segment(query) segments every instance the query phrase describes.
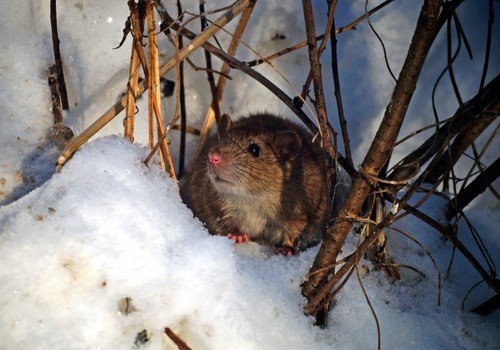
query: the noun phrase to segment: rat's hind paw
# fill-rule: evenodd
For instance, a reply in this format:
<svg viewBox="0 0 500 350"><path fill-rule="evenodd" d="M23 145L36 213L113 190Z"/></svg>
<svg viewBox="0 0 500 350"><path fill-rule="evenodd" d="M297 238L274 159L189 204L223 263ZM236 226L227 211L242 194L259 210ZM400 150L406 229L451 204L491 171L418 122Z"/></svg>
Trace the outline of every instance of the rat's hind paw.
<svg viewBox="0 0 500 350"><path fill-rule="evenodd" d="M276 248L275 253L279 255L288 256L292 256L297 255L301 252L298 250L288 246L283 246Z"/></svg>

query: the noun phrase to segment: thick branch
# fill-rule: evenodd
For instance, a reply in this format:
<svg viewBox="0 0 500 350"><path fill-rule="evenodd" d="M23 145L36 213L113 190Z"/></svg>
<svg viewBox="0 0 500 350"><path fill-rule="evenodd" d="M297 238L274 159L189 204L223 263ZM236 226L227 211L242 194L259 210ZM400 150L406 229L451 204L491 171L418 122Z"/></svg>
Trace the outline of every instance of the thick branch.
<svg viewBox="0 0 500 350"><path fill-rule="evenodd" d="M497 158L496 161L487 168L480 174L467 186L462 190L458 194L455 200L450 201L446 209L446 218L450 220L455 217L456 213L461 211L475 198L485 191L500 175L500 158Z"/></svg>
<svg viewBox="0 0 500 350"><path fill-rule="evenodd" d="M500 294L496 294L496 295L486 301L472 310L471 311L480 315L485 316L486 316L499 309L500 309Z"/></svg>
<svg viewBox="0 0 500 350"><path fill-rule="evenodd" d="M447 140L468 127L475 118L487 110L491 109L492 106L500 100L500 75L498 75L475 96L458 109L450 120L440 127L436 133L428 138L422 145L399 162L394 168L393 172L390 174L389 179L394 181L405 179L416 173L420 168L424 164L436 154Z"/></svg>
<svg viewBox="0 0 500 350"><path fill-rule="evenodd" d="M424 180L424 182L434 184L444 175L450 172L453 167L462 155L490 124L491 124L495 117L489 115L485 115L475 120L467 129L466 129L459 133L449 148L449 151L444 152L437 165ZM496 104L500 105L500 101Z"/></svg>
<svg viewBox="0 0 500 350"><path fill-rule="evenodd" d="M387 160L393 148L412 96L414 92L419 75L434 38L437 27L437 22L440 6L440 0L426 0L420 14L410 48L391 99L385 113L375 138L362 165L363 169L370 174L377 175ZM306 310L315 309L315 305L319 305L331 290L324 288L319 290L328 278L328 271L320 272L323 267L333 265L341 249L348 232L352 226L352 222L347 220L346 215L359 212L371 188L371 182L359 172L341 210L339 217L329 229L313 265L309 279L304 282L302 291L309 301Z"/></svg>

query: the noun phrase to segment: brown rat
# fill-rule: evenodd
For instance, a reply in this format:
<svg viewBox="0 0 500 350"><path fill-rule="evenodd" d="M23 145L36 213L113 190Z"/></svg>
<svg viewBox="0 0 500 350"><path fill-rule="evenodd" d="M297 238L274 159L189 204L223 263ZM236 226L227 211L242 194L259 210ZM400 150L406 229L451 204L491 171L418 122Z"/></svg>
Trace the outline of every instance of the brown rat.
<svg viewBox="0 0 500 350"><path fill-rule="evenodd" d="M278 248L278 252L289 255L318 243L321 237L321 229L327 220L329 209L326 187L326 166L324 153L318 143L312 143L312 135L301 127L285 119L269 114L257 114L232 122L229 116L223 114L218 125L218 133L208 138L193 162L192 173L183 190L189 206L212 234L228 236L238 243L253 240L268 243Z"/></svg>

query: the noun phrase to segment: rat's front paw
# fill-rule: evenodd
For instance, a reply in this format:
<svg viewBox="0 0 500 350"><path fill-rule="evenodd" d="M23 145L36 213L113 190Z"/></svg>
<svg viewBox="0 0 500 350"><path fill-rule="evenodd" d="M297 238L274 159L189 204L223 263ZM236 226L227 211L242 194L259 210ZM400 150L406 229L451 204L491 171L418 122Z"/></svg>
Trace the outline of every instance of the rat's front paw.
<svg viewBox="0 0 500 350"><path fill-rule="evenodd" d="M250 241L250 239L247 234L227 234L226 237L234 241L235 244L245 243Z"/></svg>
<svg viewBox="0 0 500 350"><path fill-rule="evenodd" d="M297 255L299 254L299 250L293 248L288 246L280 246L282 247L278 247L275 251L276 254L286 256L292 256Z"/></svg>

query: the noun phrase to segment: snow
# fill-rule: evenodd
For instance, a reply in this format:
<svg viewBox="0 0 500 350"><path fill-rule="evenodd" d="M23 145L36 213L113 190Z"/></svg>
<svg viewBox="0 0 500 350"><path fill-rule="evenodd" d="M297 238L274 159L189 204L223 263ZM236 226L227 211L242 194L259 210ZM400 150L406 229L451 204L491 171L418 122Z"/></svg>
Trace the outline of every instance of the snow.
<svg viewBox="0 0 500 350"><path fill-rule="evenodd" d="M47 71L53 60L48 5L33 0L21 3L1 2L0 43L0 216L0 349L165 349L176 348L162 332L168 326L194 349L375 349L377 342L375 322L355 275L337 295L326 330L318 328L303 313L304 300L299 288L320 247L314 247L295 257L276 256L270 248L251 243L235 245L225 238L211 236L182 202L176 184L154 163L148 167L142 164L148 153L145 143L144 113L138 117L137 145L122 140L122 116L115 119L93 141L85 145L58 174L53 171L59 148L47 137L52 121ZM500 321L498 312L486 318L459 309L463 298L479 277L459 253L448 277L444 276L450 257L452 246L415 218L407 217L394 224L420 241L436 260L442 274L441 305L437 306L437 271L420 247L394 230L387 230L389 250L397 262L418 268L425 276L401 267L402 279L392 283L368 261L361 260L362 281L381 326L382 348L441 349L496 349L500 343ZM87 1L58 1L59 30L71 108L64 121L78 134L114 103L124 89L127 80L130 40L117 50L128 9L125 2ZM389 95L391 83L383 65L381 50L366 24L339 36L341 80L353 146L357 146L355 164L360 162ZM244 39L263 56L305 39L300 3L258 3ZM236 116L262 109L296 118L276 99L243 74L233 71L221 108ZM398 3L393 11L373 18L373 23L388 43L393 69L401 66L413 25L398 31L402 23L413 23L420 4ZM481 233L497 265L500 248L498 234L498 201L488 195L472 204L467 216ZM210 100L205 74L186 68L187 103L190 120L200 123ZM273 62L299 91L306 76L307 52L302 50ZM428 91L417 91L409 112L411 118L402 135L431 121ZM341 7L340 25L363 13L364 0ZM481 284L466 301L466 311L485 300L493 293ZM258 69L292 96L296 93L270 67L262 64ZM433 196L423 207L428 214L439 219L445 201ZM465 3L473 21L464 23L467 34L486 11ZM422 75L430 85L441 65L427 65ZM353 232L348 238L342 257L354 251L359 237ZM468 97L478 85L458 71ZM474 243L462 221L458 236L470 248ZM476 53L483 47L482 27L471 42ZM362 63L351 52L365 46L370 54ZM443 116L457 109L452 99L441 104ZM169 97L164 104L165 115L171 116L175 104ZM237 56L244 61L255 58L248 50L241 48ZM145 329L151 338L143 345L135 339ZM324 55L325 76L331 76L328 49ZM183 2L190 11L196 11L198 2ZM194 61L201 65L204 60L202 52L194 54ZM330 101L328 108L335 126L335 107ZM475 62L473 78L481 66L482 57ZM226 45L230 37L220 33L219 40ZM498 71L498 64L493 61L490 76ZM324 27L324 17L318 16L318 28ZM207 11L221 5L207 2ZM485 157L489 162L497 156L488 152ZM277 34L285 34L283 40L271 40ZM420 142L418 137L401 154ZM445 85L441 96L452 95ZM148 110L141 99L139 111ZM324 91L332 91L328 78ZM316 14L324 10L324 5L317 5ZM174 155L178 141L173 133ZM499 48L494 44L492 58Z"/></svg>
<svg viewBox="0 0 500 350"><path fill-rule="evenodd" d="M62 348L131 348L139 331L145 329L153 335L144 348L162 348L166 342L161 331L169 326L194 348L228 348L231 343L242 349L339 348L373 348L377 341L372 317L354 277L341 292L331 316L331 327L322 331L301 313L304 301L300 295L300 284L314 258L317 247L295 257L275 256L271 249L252 243L235 246L227 238L210 236L200 223L182 203L176 185L157 165L146 167L143 162L149 150L116 137L105 137L86 145L61 172L23 198L0 209L2 267L0 271L0 340L6 347L47 349ZM411 272L405 273L402 281L392 285L378 271L368 274L363 281L382 325L382 342L386 348L403 347L480 348L473 339L481 339L481 347L493 349L498 337L498 326L469 314L462 314L456 309L461 295L455 295L451 285L444 286L442 307L436 308L436 274L431 264L423 264L427 280ZM417 253L419 248L391 235L391 242L398 242L391 251L419 267L427 257ZM134 311L128 314L118 307L124 298L130 298ZM435 239L428 239L436 255L446 244ZM345 250L352 250L357 242L353 235ZM403 226L412 232L415 228L409 220Z"/></svg>
<svg viewBox="0 0 500 350"><path fill-rule="evenodd" d="M114 137L100 140L85 148L62 172L21 200L2 209L2 244L0 250L3 257L1 277L2 313L0 337L4 343L16 347L38 344L38 348L57 348L58 344L78 344L82 347L125 348L133 344L136 334L144 328L152 332L151 349L160 344L162 329L168 326L186 337L195 348L220 348L227 344L241 344L241 348L252 348L252 344L264 344L269 335L268 326L273 323L272 338L283 347L298 345L309 348L314 345L316 332L301 312L298 295L298 284L312 255L308 254L293 260L275 256L272 252L261 252L257 244L251 244L246 257L228 239L210 236L182 203L175 183L169 180L159 167L147 168L141 163L148 151ZM118 301L129 296L137 311L125 316L117 310ZM57 329L65 329L55 337L51 334Z"/></svg>

